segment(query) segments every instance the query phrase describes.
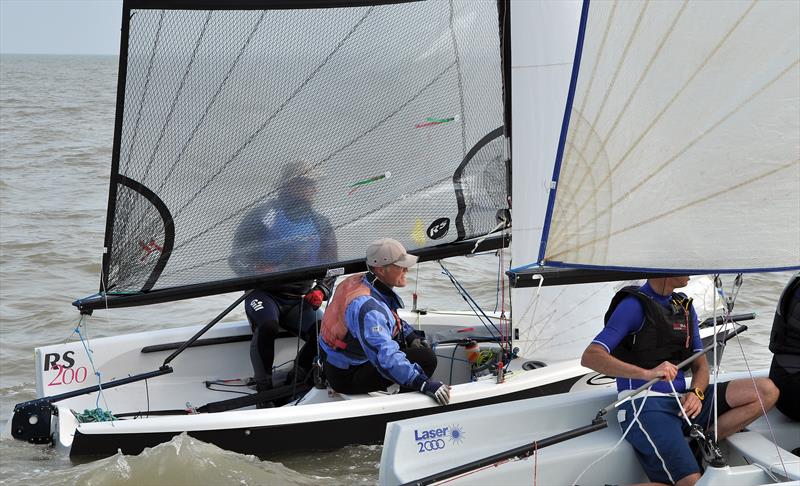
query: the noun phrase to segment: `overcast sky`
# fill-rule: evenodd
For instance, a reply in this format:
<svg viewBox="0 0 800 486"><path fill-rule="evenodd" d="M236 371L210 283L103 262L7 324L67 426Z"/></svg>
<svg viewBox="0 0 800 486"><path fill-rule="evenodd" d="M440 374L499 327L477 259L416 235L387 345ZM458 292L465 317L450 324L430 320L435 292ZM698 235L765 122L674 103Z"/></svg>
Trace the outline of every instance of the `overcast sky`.
<svg viewBox="0 0 800 486"><path fill-rule="evenodd" d="M122 0L0 0L0 53L47 54L118 54L121 20Z"/></svg>

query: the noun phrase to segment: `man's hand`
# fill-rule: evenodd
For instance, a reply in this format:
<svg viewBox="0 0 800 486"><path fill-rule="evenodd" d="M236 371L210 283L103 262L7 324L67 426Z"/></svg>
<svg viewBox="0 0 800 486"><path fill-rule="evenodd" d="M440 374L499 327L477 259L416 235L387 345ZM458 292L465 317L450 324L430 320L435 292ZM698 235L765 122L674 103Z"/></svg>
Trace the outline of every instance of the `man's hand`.
<svg viewBox="0 0 800 486"><path fill-rule="evenodd" d="M681 400L682 405L685 411L687 416L691 419L695 419L700 412L702 408L702 402L699 398L695 393L690 391L685 394ZM679 416L681 413L679 411Z"/></svg>
<svg viewBox="0 0 800 486"><path fill-rule="evenodd" d="M428 342L424 338L414 337L416 338L412 339L408 345L409 348L430 348L430 346Z"/></svg>
<svg viewBox="0 0 800 486"><path fill-rule="evenodd" d="M649 375L648 380L656 378L660 378L666 381L670 381L674 380L677 375L678 371L677 367L673 364L667 361L665 361L656 367L648 370Z"/></svg>
<svg viewBox="0 0 800 486"><path fill-rule="evenodd" d="M432 380L425 381L419 391L431 397L440 405L447 405L450 400L450 387L440 382Z"/></svg>
<svg viewBox="0 0 800 486"><path fill-rule="evenodd" d="M316 289L311 291L304 296L304 300L315 310L319 309L324 299L324 295L322 290Z"/></svg>

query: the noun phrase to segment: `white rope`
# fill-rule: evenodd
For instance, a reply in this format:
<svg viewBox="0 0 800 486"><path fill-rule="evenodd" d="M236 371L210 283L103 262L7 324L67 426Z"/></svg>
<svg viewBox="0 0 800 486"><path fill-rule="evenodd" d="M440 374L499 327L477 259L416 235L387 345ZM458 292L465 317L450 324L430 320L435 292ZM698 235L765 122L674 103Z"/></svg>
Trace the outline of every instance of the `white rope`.
<svg viewBox="0 0 800 486"><path fill-rule="evenodd" d="M765 408L752 372L748 362L742 345L737 333L736 338L737 344L739 345L742 356L757 397L761 408L762 414L768 427L772 441L784 472L784 477L789 477L781 455L779 446Z"/></svg>
<svg viewBox="0 0 800 486"><path fill-rule="evenodd" d="M648 388L643 396L638 412L636 409L635 404L633 399L631 399L631 405L635 413L633 418L619 440L609 450L587 466L578 476L573 482L571 486L576 486L581 477L591 468L609 455L621 444L635 423L639 423L641 429L641 424L638 420L639 415L643 409L651 388Z"/></svg>
<svg viewBox="0 0 800 486"><path fill-rule="evenodd" d="M736 341L740 349L741 355L754 388L761 410L763 416L767 424L770 435L785 476L788 477L787 470L782 458L778 444L765 407L747 358L742 344L738 334L736 334ZM719 281L718 291L721 297L726 304L725 310L726 316L726 326L728 321L735 324L730 318L735 301L742 283L742 274L738 274L733 284L730 297L726 300L721 285L721 281L715 278L715 286ZM718 415L716 406L717 404L717 394L715 389L714 397L715 413L715 438L718 437L717 430L717 421Z"/></svg>
<svg viewBox="0 0 800 486"><path fill-rule="evenodd" d="M638 419L638 414L635 414L635 420L638 425L640 429L645 436L652 447L656 455L660 461L663 469L667 475L671 483L674 484L675 482L669 471L663 458L660 454L657 448L649 435L641 423ZM632 399L631 404L635 411L635 403ZM642 403L642 407L639 409L643 408L644 403Z"/></svg>
<svg viewBox="0 0 800 486"><path fill-rule="evenodd" d="M504 218L495 228L491 230L481 238L477 240L473 248L470 252L470 254L474 254L480 244L484 241L493 233L501 229L504 229L507 223Z"/></svg>
<svg viewBox="0 0 800 486"><path fill-rule="evenodd" d="M681 412L681 415L690 427L693 425L690 420L687 413L682 405L679 395L676 390L672 381L669 382L673 395L677 402Z"/></svg>
<svg viewBox="0 0 800 486"><path fill-rule="evenodd" d="M770 470L770 469L760 464L756 463L752 463L748 465L750 465L754 466L760 469L766 473L771 479L777 483L779 483L783 482L783 481L773 474ZM784 468L784 473L786 473L785 469Z"/></svg>

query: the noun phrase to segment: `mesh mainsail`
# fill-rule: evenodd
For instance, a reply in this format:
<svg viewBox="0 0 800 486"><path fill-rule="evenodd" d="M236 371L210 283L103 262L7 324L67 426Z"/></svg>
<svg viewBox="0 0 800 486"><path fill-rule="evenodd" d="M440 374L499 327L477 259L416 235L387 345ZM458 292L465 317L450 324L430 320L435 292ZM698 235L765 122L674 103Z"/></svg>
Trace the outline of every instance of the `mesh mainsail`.
<svg viewBox="0 0 800 486"><path fill-rule="evenodd" d="M496 226L496 211L507 207L506 164L508 157L503 130L501 43L496 1L428 1L333 8L226 11L223 3L214 10L130 9L124 74L124 107L118 115L118 155L112 175L104 290L122 294L252 278L361 259L368 242L386 236L398 239L411 250L483 235Z"/></svg>
<svg viewBox="0 0 800 486"><path fill-rule="evenodd" d="M619 1L588 3L588 13L566 137L543 260L546 264L608 268L637 268L702 272L730 270L753 271L789 268L800 266L800 2L631 2Z"/></svg>

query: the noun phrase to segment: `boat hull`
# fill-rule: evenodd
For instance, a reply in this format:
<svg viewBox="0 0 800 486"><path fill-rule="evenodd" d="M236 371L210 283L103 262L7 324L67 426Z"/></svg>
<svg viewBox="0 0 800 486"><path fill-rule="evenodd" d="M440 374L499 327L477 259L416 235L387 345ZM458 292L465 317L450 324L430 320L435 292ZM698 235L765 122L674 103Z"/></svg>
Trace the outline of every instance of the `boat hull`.
<svg viewBox="0 0 800 486"><path fill-rule="evenodd" d="M186 431L191 437L239 453L252 454L264 457L279 453L295 451L330 450L353 444L380 444L384 437L385 426L389 422L483 406L505 403L553 394L568 392L582 376L576 376L567 379L506 394L457 403L444 407L425 407L410 410L335 418L335 414L349 405L348 401L325 405L330 418L321 418L304 422L288 423L274 425ZM162 432L106 433L83 433L79 430L75 431L70 450L70 457L75 458L82 456L108 456L120 451L125 454L138 454L145 449L170 440L185 430L176 429ZM269 414L273 409L263 409L245 412Z"/></svg>

